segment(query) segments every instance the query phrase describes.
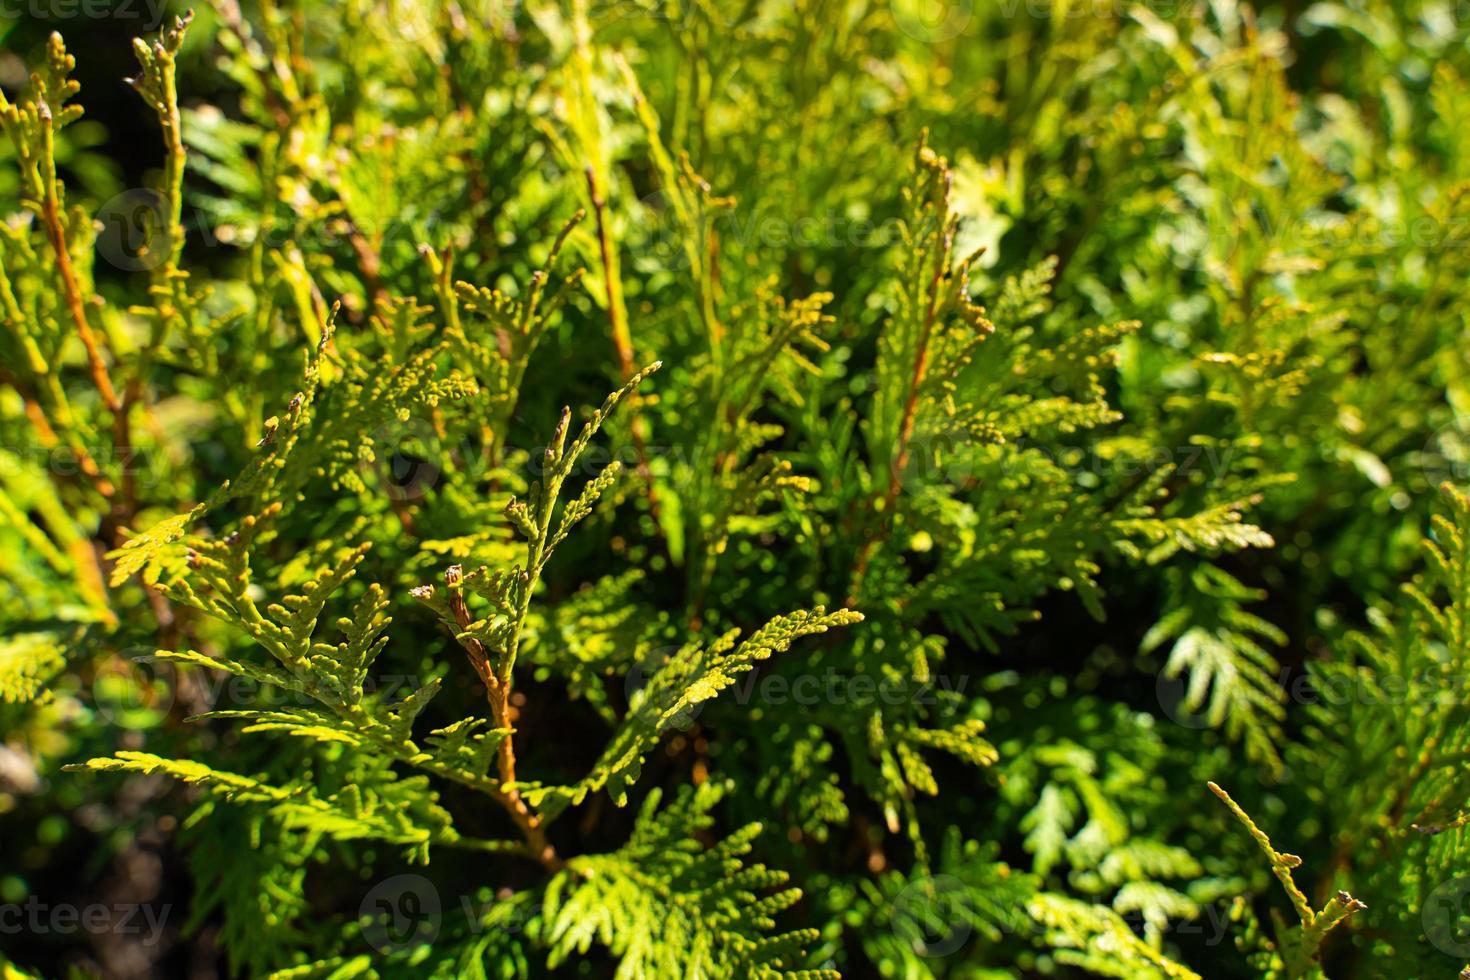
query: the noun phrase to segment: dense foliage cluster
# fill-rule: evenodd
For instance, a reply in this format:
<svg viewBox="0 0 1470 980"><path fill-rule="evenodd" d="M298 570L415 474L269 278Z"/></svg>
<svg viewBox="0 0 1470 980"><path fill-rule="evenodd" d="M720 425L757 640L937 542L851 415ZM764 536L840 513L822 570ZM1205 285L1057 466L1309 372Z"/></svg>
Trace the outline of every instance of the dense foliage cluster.
<svg viewBox="0 0 1470 980"><path fill-rule="evenodd" d="M134 40L134 89L149 113L147 186L126 188L111 136L89 121L64 37L13 30L0 67L0 975L91 976L829 978L1454 976L1470 959L1470 213L1470 24L1463 3L1333 0L1312 4L812 0L218 1Z"/></svg>

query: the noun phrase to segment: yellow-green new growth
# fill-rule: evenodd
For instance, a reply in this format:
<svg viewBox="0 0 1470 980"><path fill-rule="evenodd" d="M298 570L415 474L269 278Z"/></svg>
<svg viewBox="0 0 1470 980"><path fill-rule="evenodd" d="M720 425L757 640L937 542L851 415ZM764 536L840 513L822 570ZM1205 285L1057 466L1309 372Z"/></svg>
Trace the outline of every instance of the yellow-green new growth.
<svg viewBox="0 0 1470 980"><path fill-rule="evenodd" d="M1266 834L1223 788L1210 781L1207 786L1234 814L1267 857L1271 870L1286 892L1299 919L1299 926L1291 927L1277 917L1275 955L1270 976L1288 980L1303 978L1319 978L1323 976L1320 960L1323 943L1333 929L1367 906L1344 891L1338 891L1320 910L1316 909L1295 882L1291 872L1302 865L1301 858L1293 854L1277 851Z"/></svg>

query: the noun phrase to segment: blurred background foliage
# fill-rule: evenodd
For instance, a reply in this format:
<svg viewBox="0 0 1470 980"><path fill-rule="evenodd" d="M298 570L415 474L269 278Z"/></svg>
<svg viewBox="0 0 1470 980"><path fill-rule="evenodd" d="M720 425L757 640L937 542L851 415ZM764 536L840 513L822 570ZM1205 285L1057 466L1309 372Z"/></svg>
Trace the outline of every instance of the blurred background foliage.
<svg viewBox="0 0 1470 980"><path fill-rule="evenodd" d="M591 406L655 356L667 365L637 409L608 427L630 477L548 573L521 725L534 759L559 779L585 770L631 700L647 653L814 602L862 608L869 622L762 675L861 675L956 689L920 706L711 704L649 760L644 783L670 787L720 776L741 787L715 809L721 829L763 820L756 858L791 873L806 895L786 919L819 932L808 963L856 976L1171 975L1175 958L1208 977L1283 975L1254 916L1291 908L1250 839L1203 787L1214 779L1303 863L1303 888L1317 907L1341 887L1369 905L1323 947L1329 976L1453 976L1468 951L1435 935L1427 896L1463 875L1456 828L1420 849L1407 825L1427 768L1455 762L1470 673L1398 589L1418 574L1440 483L1470 478L1470 360L1463 284L1470 269L1470 8L1455 2L1186 3L1109 0L635 0L220 3L200 9L177 60L186 169L181 263L198 289L166 341L128 343L170 315L125 237L137 188L159 187L165 159L155 113L121 79L137 74L131 38L162 26L165 10L145 3L27 0L0 7L0 84L14 102L54 29L67 39L86 112L56 143L68 203L97 219L82 248L105 332L133 351L153 417L136 435L135 472L137 505L123 516L72 482L34 438L18 386L1 398L0 639L0 903L145 904L179 910L156 944L113 931L0 935L4 956L46 975L256 975L362 947L351 927L364 889L403 868L391 847L293 838L255 811L214 803L157 775L113 779L59 769L122 748L217 762L233 771L355 779L351 760L183 719L229 700L220 677L136 660L158 647L241 650L242 638L206 621L160 624L135 580L101 595L55 550L106 548L215 494L273 435L337 301L339 372L280 484L291 499L266 563L282 584L303 581L313 544L374 542L367 568L393 594L396 633L377 669L391 688L462 673L461 653L405 595L451 561L504 562L500 512L563 404ZM456 279L523 299L576 211L554 281L585 267L512 380L451 318L480 314ZM903 430L903 370L927 302L984 338L923 401L913 434ZM441 860L433 870L442 896L535 887L530 869ZM572 853L617 847L635 821L603 800L557 826ZM24 301L45 312L43 264L21 265L26 220L11 218L5 259ZM903 910L937 880L953 895L938 927ZM0 142L0 202L20 215L15 148ZM433 339L440 372L389 375ZM495 822L450 791L444 805L471 829ZM564 975L611 975L613 956L559 964ZM1362 694L1396 671L1411 693L1395 702ZM85 377L78 345L57 343L59 375ZM207 519L221 534L250 507L228 498ZM479 705L475 691L447 686L450 719ZM514 976L516 957L485 948L475 955ZM477 393L449 392L451 370L479 381ZM1323 708L1324 677L1355 692ZM1445 617L1470 602L1450 577ZM914 214L959 218L937 232ZM440 397L470 405L445 422ZM968 268L967 284L927 272Z"/></svg>

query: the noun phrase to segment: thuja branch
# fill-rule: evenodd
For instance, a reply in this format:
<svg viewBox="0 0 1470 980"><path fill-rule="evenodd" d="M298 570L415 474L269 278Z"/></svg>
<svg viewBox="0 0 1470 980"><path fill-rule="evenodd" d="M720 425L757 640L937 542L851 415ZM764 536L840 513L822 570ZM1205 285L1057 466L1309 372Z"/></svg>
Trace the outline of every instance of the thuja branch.
<svg viewBox="0 0 1470 980"><path fill-rule="evenodd" d="M485 688L494 726L507 732L497 747L498 782L491 794L506 808L525 839L530 853L549 868L559 868L563 862L545 836L545 818L526 803L519 790L511 708L515 665L530 604L547 562L575 524L590 514L595 503L618 477L621 468L615 461L589 480L577 497L558 510L560 492L586 447L613 409L661 364L656 362L635 375L621 389L609 396L568 446L571 409L564 408L550 441L541 455L541 480L534 483L525 502L512 497L504 514L526 541L523 562L511 568L492 571L483 565L467 575L459 565L451 566L445 574L446 598L441 602L431 585L413 589L413 596L431 607L454 632ZM468 588L490 603L493 615L475 620L465 596Z"/></svg>
<svg viewBox="0 0 1470 980"><path fill-rule="evenodd" d="M605 299L610 330L619 361L622 379L625 383L635 375L634 354L618 259L606 214L607 202L594 167L589 164L584 170L589 196L595 215L605 292ZM659 505L657 492L647 460L647 427L642 413L635 413L630 427L637 461L637 472L645 488L650 510L655 522L659 522Z"/></svg>
<svg viewBox="0 0 1470 980"><path fill-rule="evenodd" d="M622 375L627 380L634 372L633 350L617 257L606 215L607 203L594 168L589 163L584 170L589 197L595 215L609 324Z"/></svg>
<svg viewBox="0 0 1470 980"><path fill-rule="evenodd" d="M122 405L111 379L99 342L89 323L82 290L71 259L60 203L54 156L54 122L52 110L45 101L38 101L37 108L41 124L43 182L42 219L52 246L63 295L86 354L90 374L106 408L116 415L122 415Z"/></svg>
<svg viewBox="0 0 1470 980"><path fill-rule="evenodd" d="M164 277L177 266L183 247L182 210L182 189L186 159L177 95L176 57L194 15L191 9L176 19L172 27L163 31L151 45L140 38L134 39L134 51L141 68L138 77L127 80L156 113L163 133L165 152L163 194L166 204L164 219L167 223L169 252L162 268Z"/></svg>
<svg viewBox="0 0 1470 980"><path fill-rule="evenodd" d="M968 273L979 253L956 262L955 245L959 222L952 205L953 175L947 160L927 146L927 133L919 142L913 163L914 182L905 192L908 212L902 225L903 283L899 306L881 336L871 445L875 487L869 501L880 522L870 529L854 560L847 605L858 603L871 562L892 528L901 487L923 411L945 401L944 389L968 362L973 349L994 330L981 308L970 301Z"/></svg>
<svg viewBox="0 0 1470 980"><path fill-rule="evenodd" d="M54 140L56 120L51 107L42 95L35 105L40 139L39 165L41 181L40 216L53 252L62 295L84 349L90 375L104 407L112 416L115 450L124 457L131 449L130 416L127 405L117 392L99 341L90 324L86 309L87 302L71 256L62 209L60 185L56 170ZM120 475L120 491L112 500L111 529L115 544L121 544L121 527L129 523L136 506L134 480L128 467L124 466ZM59 45L59 38L53 37L53 45Z"/></svg>
<svg viewBox="0 0 1470 980"><path fill-rule="evenodd" d="M488 655L479 640L467 634L472 624L463 593L463 571L461 566L455 565L446 570L445 581L450 611L462 632L459 640L468 653L472 666L485 685L495 727L510 729L513 723L509 713L510 678L502 680L490 664ZM540 817L529 809L516 786L516 763L513 736L507 736L499 744L497 755L499 783L493 795L506 809L525 838L530 854L549 868L558 869L562 861L546 838Z"/></svg>
<svg viewBox="0 0 1470 980"><path fill-rule="evenodd" d="M1277 922L1278 946L1286 976L1292 978L1322 977L1319 961L1322 946L1331 930L1368 906L1343 891L1337 892L1320 910L1314 909L1306 896L1294 881L1292 871L1302 865L1301 858L1293 854L1277 851L1267 835L1237 803L1217 784L1209 782L1208 787L1234 814L1267 857L1272 872L1287 894L1300 922L1296 929L1290 930L1281 922Z"/></svg>
<svg viewBox="0 0 1470 980"><path fill-rule="evenodd" d="M32 97L14 106L0 97L0 121L10 136L20 162L24 204L35 213L50 250L60 298L83 349L88 373L104 410L111 416L114 451L124 461L132 454L132 409L143 401L149 351L162 342L162 312L151 344L122 384L113 377L123 364L115 351L106 351L106 337L95 329L88 308L97 302L77 266L72 247L90 244L90 239L78 233L77 218L68 216L56 163L56 132L81 116L81 108L66 103L80 88L69 76L76 63L57 34L49 39L45 67L32 75ZM45 393L83 474L110 505L102 536L120 546L124 529L132 524L139 505L132 468L124 464L115 485L81 444L67 399L35 345L7 277L2 290L5 316L31 342L28 359L35 384L32 395L18 378L15 386L27 405L27 413L43 445L58 442L41 396ZM183 239L180 225L184 155L176 91L174 54L178 51L191 16L186 14L150 45L138 39L134 45L143 70L132 84L157 111L165 135L165 194L171 246L163 270L154 275L155 292L173 279ZM161 623L169 619L166 609L161 609Z"/></svg>

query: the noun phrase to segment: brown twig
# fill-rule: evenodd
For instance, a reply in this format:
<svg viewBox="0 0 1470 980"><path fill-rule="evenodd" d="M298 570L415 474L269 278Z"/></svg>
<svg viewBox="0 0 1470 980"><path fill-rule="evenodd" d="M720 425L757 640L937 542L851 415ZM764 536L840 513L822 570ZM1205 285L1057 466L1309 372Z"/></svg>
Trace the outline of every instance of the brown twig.
<svg viewBox="0 0 1470 980"><path fill-rule="evenodd" d="M559 870L564 863L546 837L540 816L532 812L516 787L516 761L512 734L507 734L499 743L497 765L501 784L494 796L508 812L526 840L530 854L550 870ZM458 639L467 652L472 666L486 687L493 721L497 728L512 729L509 713L510 682L498 677L483 645L475 637L463 636ZM472 621L464 599L462 566L452 565L445 572L449 610L462 631L467 630Z"/></svg>
<svg viewBox="0 0 1470 980"><path fill-rule="evenodd" d="M348 221L345 226L347 240L358 260L360 270L367 290L370 305L383 303L388 296L383 284L381 274L381 259L378 249L367 238L355 223Z"/></svg>
<svg viewBox="0 0 1470 980"><path fill-rule="evenodd" d="M928 368L930 343L937 318L940 286L948 269L958 223L947 220L941 245L937 250L934 270L930 281L928 300L907 391L898 437L898 445L891 464L888 483L881 501L884 524L880 532L876 531L868 537L854 564L852 580L846 605L850 608L856 605L870 564L878 546L893 521L893 511L902 483L902 473L907 467L921 389ZM946 172L945 200L948 200L948 184L953 178Z"/></svg>
<svg viewBox="0 0 1470 980"><path fill-rule="evenodd" d="M131 453L130 414L128 402L120 397L113 383L97 337L90 325L80 284L71 259L62 215L54 170L53 117L49 104L40 100L37 105L43 143L42 160L48 161L47 172L43 174L42 221L53 249L63 294L86 354L90 374L104 406L113 416L114 448L124 458ZM122 468L119 492L111 498L112 506L106 534L116 544L121 544L121 528L131 524L136 505L134 480L128 465Z"/></svg>
<svg viewBox="0 0 1470 980"><path fill-rule="evenodd" d="M88 321L79 283L72 264L59 205L54 174L49 174L44 182L44 193L42 203L42 218L55 253L58 270L62 280L64 296L86 352L90 373L106 407L115 414L121 414L123 406L114 388L97 339ZM52 112L44 101L39 101L37 107L43 125L41 129L43 142L42 160L53 160Z"/></svg>
<svg viewBox="0 0 1470 980"><path fill-rule="evenodd" d="M621 291L620 280L613 267L613 243L606 219L606 203L592 166L588 165L583 169L596 221L600 255L603 272L608 319L623 382L630 380L636 372L630 329L626 319L626 307ZM659 519L659 505L658 496L647 461L645 417L636 411L631 424L631 433L637 459L636 470L645 487L651 513L657 525Z"/></svg>

